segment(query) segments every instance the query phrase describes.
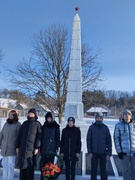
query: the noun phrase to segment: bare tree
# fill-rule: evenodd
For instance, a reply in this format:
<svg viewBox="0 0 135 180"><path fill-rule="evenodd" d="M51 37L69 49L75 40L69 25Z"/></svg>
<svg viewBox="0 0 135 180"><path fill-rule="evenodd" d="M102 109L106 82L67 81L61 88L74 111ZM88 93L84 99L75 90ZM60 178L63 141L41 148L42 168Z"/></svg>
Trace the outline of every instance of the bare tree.
<svg viewBox="0 0 135 180"><path fill-rule="evenodd" d="M94 53L92 56L92 52L91 48L89 48L88 44L84 43L82 45L82 54L81 52L82 56L82 80L83 84L82 82L83 89L88 89L88 87L92 89L96 89L94 88L96 87L98 82L103 80L101 78L102 68L100 64L97 60L97 56L98 57L100 53L99 49L97 53Z"/></svg>
<svg viewBox="0 0 135 180"><path fill-rule="evenodd" d="M34 36L32 43L33 47L31 59L27 60L22 60L16 67L16 71L8 70L10 73L10 82L14 83L18 87L32 94L36 94L37 92L44 93L44 102L48 108L52 110L52 101L55 102L55 107L57 107L58 112L59 122L61 122L63 111L64 113L64 107L66 99L67 89L67 82L69 70L70 43L70 40L67 28L61 25L53 25L46 29L39 32L39 34ZM90 49L87 45L83 44L82 53L82 61L83 83L85 88L95 83L100 79L101 72L101 68L99 64L95 61L96 56L91 58L90 53ZM54 109L54 102L53 107Z"/></svg>

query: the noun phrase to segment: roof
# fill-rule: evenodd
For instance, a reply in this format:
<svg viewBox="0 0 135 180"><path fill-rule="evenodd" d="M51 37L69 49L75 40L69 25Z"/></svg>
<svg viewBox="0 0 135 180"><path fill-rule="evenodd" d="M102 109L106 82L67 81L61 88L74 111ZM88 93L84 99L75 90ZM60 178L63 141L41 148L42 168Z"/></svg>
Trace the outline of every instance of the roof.
<svg viewBox="0 0 135 180"><path fill-rule="evenodd" d="M50 111L52 110L48 109L45 105L41 104L39 105L46 111Z"/></svg>
<svg viewBox="0 0 135 180"><path fill-rule="evenodd" d="M18 105L20 105L23 109L27 109L29 107L27 105L23 103L19 103Z"/></svg>
<svg viewBox="0 0 135 180"><path fill-rule="evenodd" d="M101 112L106 113L109 112L101 107L92 107L86 112Z"/></svg>

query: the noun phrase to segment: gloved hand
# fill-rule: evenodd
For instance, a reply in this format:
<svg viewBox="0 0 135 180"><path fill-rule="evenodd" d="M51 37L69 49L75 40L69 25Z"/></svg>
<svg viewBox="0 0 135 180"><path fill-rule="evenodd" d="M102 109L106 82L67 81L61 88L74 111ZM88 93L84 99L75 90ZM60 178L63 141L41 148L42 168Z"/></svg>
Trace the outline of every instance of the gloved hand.
<svg viewBox="0 0 135 180"><path fill-rule="evenodd" d="M121 152L122 153L118 153L119 160L120 158L122 161L123 157L123 153Z"/></svg>
<svg viewBox="0 0 135 180"><path fill-rule="evenodd" d="M80 154L78 153L76 153L76 157L79 157Z"/></svg>

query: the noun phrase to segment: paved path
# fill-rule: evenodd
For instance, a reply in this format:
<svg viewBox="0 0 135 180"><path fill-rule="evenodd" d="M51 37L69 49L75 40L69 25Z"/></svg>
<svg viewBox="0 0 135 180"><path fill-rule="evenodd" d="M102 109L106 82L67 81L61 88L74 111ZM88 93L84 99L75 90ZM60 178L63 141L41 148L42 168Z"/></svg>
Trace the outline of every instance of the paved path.
<svg viewBox="0 0 135 180"><path fill-rule="evenodd" d="M84 177L80 176L76 176L76 180L90 180L90 175L89 177L88 175ZM35 171L35 176L34 180L40 180L40 172L39 171ZM19 170L17 169L15 169L15 176L14 180L19 180ZM122 177L118 177L118 178L111 176L113 177L109 176L108 180L123 180L123 178ZM59 176L58 180L65 180L65 176L63 174ZM0 180L2 180L1 173L2 175L2 168L0 168ZM97 179L100 180L100 178Z"/></svg>

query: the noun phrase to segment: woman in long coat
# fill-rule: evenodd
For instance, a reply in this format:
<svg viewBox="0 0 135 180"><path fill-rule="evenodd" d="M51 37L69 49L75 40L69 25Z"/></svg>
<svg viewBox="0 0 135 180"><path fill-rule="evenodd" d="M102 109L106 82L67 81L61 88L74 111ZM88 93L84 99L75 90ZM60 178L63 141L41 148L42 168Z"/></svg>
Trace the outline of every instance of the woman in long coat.
<svg viewBox="0 0 135 180"><path fill-rule="evenodd" d="M20 169L20 180L34 180L34 175L35 157L38 152L40 147L41 137L41 125L39 121L37 121L36 109L30 109L28 113L28 118L22 125L20 129L19 135L17 141L17 150L19 154L18 161L18 165Z"/></svg>

